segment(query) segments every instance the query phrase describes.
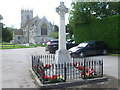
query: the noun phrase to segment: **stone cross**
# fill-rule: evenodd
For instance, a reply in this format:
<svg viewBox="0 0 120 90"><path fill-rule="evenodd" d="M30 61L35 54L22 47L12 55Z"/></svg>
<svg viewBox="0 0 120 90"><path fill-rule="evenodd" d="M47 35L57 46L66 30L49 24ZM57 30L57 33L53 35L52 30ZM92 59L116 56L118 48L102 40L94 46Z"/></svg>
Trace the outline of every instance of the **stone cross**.
<svg viewBox="0 0 120 90"><path fill-rule="evenodd" d="M66 36L65 33L66 35L65 28L65 15L68 11L68 7L67 9L64 5L64 2L60 2L60 3L59 7L56 8L56 12L60 15L60 25L59 38L59 50L66 49Z"/></svg>
<svg viewBox="0 0 120 90"><path fill-rule="evenodd" d="M55 58L56 62L55 60L56 65L58 63L64 63L71 62L71 59L69 54L67 50L66 49L66 37L65 24L65 15L68 11L68 7L67 9L64 5L64 2L60 2L60 5L56 8L56 12L60 15L60 25L59 29L60 27L59 34L59 48L56 52Z"/></svg>

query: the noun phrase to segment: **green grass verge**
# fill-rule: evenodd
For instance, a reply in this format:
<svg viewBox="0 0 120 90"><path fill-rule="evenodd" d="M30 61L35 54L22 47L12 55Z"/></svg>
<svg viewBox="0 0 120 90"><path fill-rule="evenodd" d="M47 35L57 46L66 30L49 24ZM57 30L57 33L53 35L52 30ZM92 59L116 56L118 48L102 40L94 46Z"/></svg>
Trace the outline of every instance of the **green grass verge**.
<svg viewBox="0 0 120 90"><path fill-rule="evenodd" d="M47 45L38 45L30 44L30 46L24 46L17 44L15 45L0 45L0 49L10 49L23 48L28 48L41 47L45 47Z"/></svg>
<svg viewBox="0 0 120 90"><path fill-rule="evenodd" d="M109 56L120 56L120 54L109 54Z"/></svg>

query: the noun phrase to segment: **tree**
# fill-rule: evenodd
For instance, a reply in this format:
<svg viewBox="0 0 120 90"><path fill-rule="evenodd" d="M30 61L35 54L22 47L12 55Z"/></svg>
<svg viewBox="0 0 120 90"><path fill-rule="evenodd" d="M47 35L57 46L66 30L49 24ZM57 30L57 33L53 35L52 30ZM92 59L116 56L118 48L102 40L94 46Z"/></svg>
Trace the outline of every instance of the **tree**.
<svg viewBox="0 0 120 90"><path fill-rule="evenodd" d="M96 13L94 14L96 18L100 17L98 18L104 18L109 16L116 15L120 14L119 10L120 8L119 4L120 6L120 2L92 2L91 4L91 8L92 12Z"/></svg>
<svg viewBox="0 0 120 90"><path fill-rule="evenodd" d="M2 42L2 33L3 23L0 23L0 42Z"/></svg>
<svg viewBox="0 0 120 90"><path fill-rule="evenodd" d="M81 24L86 24L92 22L94 20L99 18L99 19L114 15L116 15L120 14L120 2L76 2L78 3L73 3L71 4L72 8L70 12L69 21L70 26L75 29L75 27L79 26Z"/></svg>
<svg viewBox="0 0 120 90"><path fill-rule="evenodd" d="M58 39L58 35L59 27L56 25L54 25L54 32L52 32L49 36L53 37L54 39Z"/></svg>
<svg viewBox="0 0 120 90"><path fill-rule="evenodd" d="M71 26L69 25L71 24L67 24L66 27L66 33L69 33L69 38L72 38L73 32L73 30Z"/></svg>
<svg viewBox="0 0 120 90"><path fill-rule="evenodd" d="M112 17L112 15L116 15L120 14L120 1L118 2L113 2L115 3L111 2L108 2L109 6L109 10L112 11L110 13Z"/></svg>
<svg viewBox="0 0 120 90"><path fill-rule="evenodd" d="M12 40L13 35L12 31L13 29L9 27L4 28L3 26L2 28L2 41L6 42L10 42L10 40Z"/></svg>
<svg viewBox="0 0 120 90"><path fill-rule="evenodd" d="M56 25L54 25L54 29L56 33L57 32L59 31L59 27Z"/></svg>
<svg viewBox="0 0 120 90"><path fill-rule="evenodd" d="M54 39L58 39L58 32L52 32L49 36L53 37Z"/></svg>
<svg viewBox="0 0 120 90"><path fill-rule="evenodd" d="M0 22L3 18L2 15L0 15Z"/></svg>
<svg viewBox="0 0 120 90"><path fill-rule="evenodd" d="M91 22L93 20L94 20L95 17L91 14L92 12L90 7L91 3L89 2L78 2L76 3L72 3L72 10L70 12L69 20L70 26L74 28L78 26L79 26L80 23L84 23L83 24Z"/></svg>

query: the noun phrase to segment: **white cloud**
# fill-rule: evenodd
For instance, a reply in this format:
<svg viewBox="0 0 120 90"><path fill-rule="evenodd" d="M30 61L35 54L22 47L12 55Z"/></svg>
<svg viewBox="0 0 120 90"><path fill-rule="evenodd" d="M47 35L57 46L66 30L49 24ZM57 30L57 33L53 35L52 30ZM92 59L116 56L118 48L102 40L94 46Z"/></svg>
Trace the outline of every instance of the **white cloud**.
<svg viewBox="0 0 120 90"><path fill-rule="evenodd" d="M2 22L7 26L9 26L13 25L18 28L20 28L21 14L20 16L21 12L21 9L33 9L34 15L34 16L38 15L40 19L41 18L44 16L52 23L53 23L53 20L55 24L59 25L59 15L56 13L55 8L59 6L61 0L2 0L1 2L0 9L0 13L3 17L3 18ZM72 0L63 0L64 3L65 1L65 6L68 8L70 8L70 3L71 5ZM66 14L66 24L68 21L68 14Z"/></svg>

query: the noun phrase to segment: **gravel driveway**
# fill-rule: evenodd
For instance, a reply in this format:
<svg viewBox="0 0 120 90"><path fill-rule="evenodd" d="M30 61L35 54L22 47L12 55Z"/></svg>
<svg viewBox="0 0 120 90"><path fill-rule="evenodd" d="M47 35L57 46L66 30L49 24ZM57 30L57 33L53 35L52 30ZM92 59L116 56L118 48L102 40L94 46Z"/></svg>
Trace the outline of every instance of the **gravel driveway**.
<svg viewBox="0 0 120 90"><path fill-rule="evenodd" d="M31 75L29 71L29 68L31 68L31 57L29 57L33 54L46 54L45 48L41 47L38 47L36 48L17 49L12 49L0 50L0 54L1 52L2 54L0 57L2 62L2 66L1 64L0 67L2 67L2 88L38 88L38 87L35 83L33 79L32 80ZM108 77L108 82L106 82L106 86L107 85L111 83L111 85L113 85L113 87L117 87L118 82L116 78L118 78L118 57L108 56L97 56L93 57L90 58L92 58L103 59L104 57L104 73L107 75L114 76L112 77ZM89 85L84 85L79 87L82 87L80 88L86 87L84 88L88 87L86 86L93 87ZM114 81L115 86L110 82ZM102 84L99 84L103 86L103 82ZM0 77L1 79L1 74ZM98 88L97 84L96 85ZM1 82L0 84L1 86Z"/></svg>

